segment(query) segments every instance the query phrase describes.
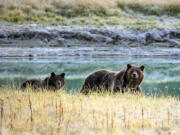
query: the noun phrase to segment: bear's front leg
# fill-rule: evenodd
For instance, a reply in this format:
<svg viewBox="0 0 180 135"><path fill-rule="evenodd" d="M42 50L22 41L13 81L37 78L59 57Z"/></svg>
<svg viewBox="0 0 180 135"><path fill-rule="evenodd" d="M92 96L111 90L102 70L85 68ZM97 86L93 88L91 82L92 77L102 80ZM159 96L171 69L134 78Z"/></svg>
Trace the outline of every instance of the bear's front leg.
<svg viewBox="0 0 180 135"><path fill-rule="evenodd" d="M121 88L117 87L114 89L114 92L122 92L122 94L124 94L126 90L125 86L124 89L122 86Z"/></svg>
<svg viewBox="0 0 180 135"><path fill-rule="evenodd" d="M119 92L123 89L118 88L120 87L115 87L113 90L114 93Z"/></svg>
<svg viewBox="0 0 180 135"><path fill-rule="evenodd" d="M140 92L141 94L142 91L140 86L137 86L136 92Z"/></svg>
<svg viewBox="0 0 180 135"><path fill-rule="evenodd" d="M123 95L126 90L126 88L122 88L122 93Z"/></svg>

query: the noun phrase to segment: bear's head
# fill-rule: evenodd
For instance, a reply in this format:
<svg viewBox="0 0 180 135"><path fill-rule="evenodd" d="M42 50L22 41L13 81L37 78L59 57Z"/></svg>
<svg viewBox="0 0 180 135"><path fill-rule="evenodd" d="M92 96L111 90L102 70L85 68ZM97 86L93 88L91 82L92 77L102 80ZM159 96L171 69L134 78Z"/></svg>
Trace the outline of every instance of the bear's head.
<svg viewBox="0 0 180 135"><path fill-rule="evenodd" d="M132 66L131 64L127 64L127 68L125 73L125 77L126 81L132 84L133 85L138 85L143 81L144 77L144 72L143 72L145 67L143 65L141 66Z"/></svg>
<svg viewBox="0 0 180 135"><path fill-rule="evenodd" d="M56 74L53 72L52 72L50 77L49 78L48 85L49 87L54 89L58 89L62 88L65 84L65 73L57 74Z"/></svg>

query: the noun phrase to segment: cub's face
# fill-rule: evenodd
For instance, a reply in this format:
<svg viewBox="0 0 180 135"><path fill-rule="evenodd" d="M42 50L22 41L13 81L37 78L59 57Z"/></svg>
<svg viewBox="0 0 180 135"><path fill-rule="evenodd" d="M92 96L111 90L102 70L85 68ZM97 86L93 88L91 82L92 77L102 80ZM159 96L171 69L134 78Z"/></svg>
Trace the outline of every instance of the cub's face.
<svg viewBox="0 0 180 135"><path fill-rule="evenodd" d="M50 87L54 87L55 89L59 89L63 87L65 84L65 73L57 74L56 74L53 72L52 71L49 81L49 83L48 83Z"/></svg>
<svg viewBox="0 0 180 135"><path fill-rule="evenodd" d="M132 66L131 64L127 64L127 71L126 69L127 73L127 76L129 81L139 84L141 83L144 77L144 71L143 73L144 69L144 66L143 65L139 67L140 66Z"/></svg>

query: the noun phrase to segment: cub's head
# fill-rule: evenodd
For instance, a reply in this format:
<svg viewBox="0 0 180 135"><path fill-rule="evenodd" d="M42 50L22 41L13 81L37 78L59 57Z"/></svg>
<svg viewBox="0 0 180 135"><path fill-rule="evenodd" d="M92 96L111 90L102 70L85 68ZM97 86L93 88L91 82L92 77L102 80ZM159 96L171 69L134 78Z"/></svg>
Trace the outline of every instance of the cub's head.
<svg viewBox="0 0 180 135"><path fill-rule="evenodd" d="M48 83L49 87L56 89L60 89L60 88L64 87L65 83L65 73L57 74L56 74L53 72L52 72L50 77L49 78L49 82Z"/></svg>
<svg viewBox="0 0 180 135"><path fill-rule="evenodd" d="M144 76L144 72L143 72L145 67L143 65L141 66L132 66L131 64L127 64L126 75L126 79L130 82L137 84L140 84L143 80Z"/></svg>

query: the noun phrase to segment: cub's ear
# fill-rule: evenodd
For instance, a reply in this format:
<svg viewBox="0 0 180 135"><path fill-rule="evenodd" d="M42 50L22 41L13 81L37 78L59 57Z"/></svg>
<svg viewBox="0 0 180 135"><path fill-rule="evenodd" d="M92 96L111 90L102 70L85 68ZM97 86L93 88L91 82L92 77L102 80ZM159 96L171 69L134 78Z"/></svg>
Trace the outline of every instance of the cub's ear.
<svg viewBox="0 0 180 135"><path fill-rule="evenodd" d="M141 68L140 69L143 71L144 71L145 66L143 65L139 67Z"/></svg>
<svg viewBox="0 0 180 135"><path fill-rule="evenodd" d="M65 77L65 73L63 73L59 74L63 77Z"/></svg>
<svg viewBox="0 0 180 135"><path fill-rule="evenodd" d="M129 69L133 66L131 64L127 64L127 69Z"/></svg>
<svg viewBox="0 0 180 135"><path fill-rule="evenodd" d="M51 77L55 76L55 73L53 72L51 72Z"/></svg>

